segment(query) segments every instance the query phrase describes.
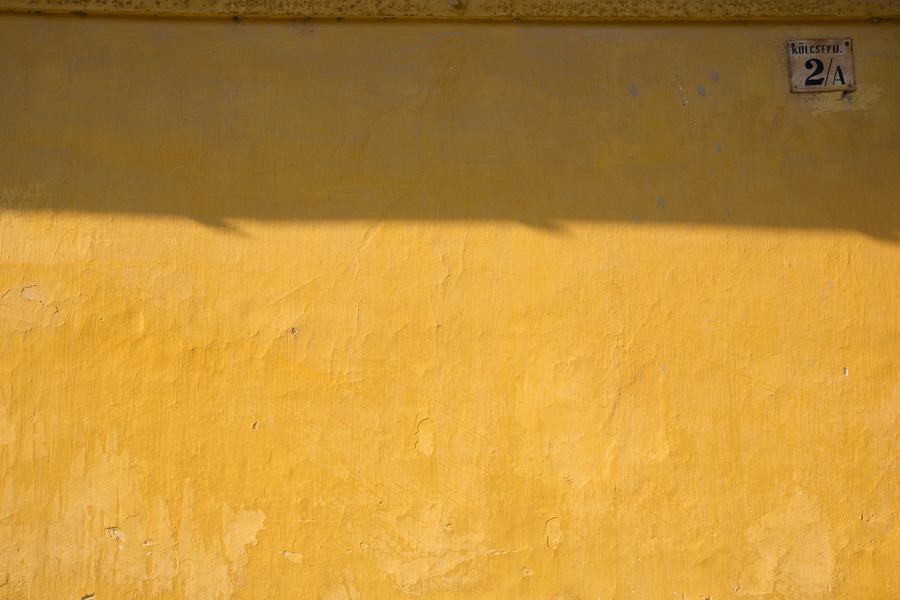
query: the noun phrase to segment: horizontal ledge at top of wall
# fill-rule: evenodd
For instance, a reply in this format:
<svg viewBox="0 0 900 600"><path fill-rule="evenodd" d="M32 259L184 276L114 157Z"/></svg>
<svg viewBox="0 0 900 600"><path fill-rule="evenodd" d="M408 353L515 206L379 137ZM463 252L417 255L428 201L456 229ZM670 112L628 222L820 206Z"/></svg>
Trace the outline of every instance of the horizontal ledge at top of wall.
<svg viewBox="0 0 900 600"><path fill-rule="evenodd" d="M554 20L577 21L620 20L829 19L891 18L900 16L900 0L0 0L0 10L19 12L69 12L81 14L114 14L182 16L241 16L366 19L379 18L489 20Z"/></svg>

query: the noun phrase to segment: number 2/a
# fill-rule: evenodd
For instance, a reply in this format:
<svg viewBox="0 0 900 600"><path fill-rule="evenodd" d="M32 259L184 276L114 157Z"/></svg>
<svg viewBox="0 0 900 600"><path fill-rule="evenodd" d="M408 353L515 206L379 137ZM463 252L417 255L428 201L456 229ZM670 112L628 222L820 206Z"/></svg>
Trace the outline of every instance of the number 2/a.
<svg viewBox="0 0 900 600"><path fill-rule="evenodd" d="M805 68L814 70L805 80L805 85L812 86L827 85L825 81L827 77L831 74L831 61L829 64L829 69L825 77L815 77L821 74L824 68L823 62L818 59L810 59L805 62ZM835 69L833 78L829 85L846 84L844 74L839 64Z"/></svg>

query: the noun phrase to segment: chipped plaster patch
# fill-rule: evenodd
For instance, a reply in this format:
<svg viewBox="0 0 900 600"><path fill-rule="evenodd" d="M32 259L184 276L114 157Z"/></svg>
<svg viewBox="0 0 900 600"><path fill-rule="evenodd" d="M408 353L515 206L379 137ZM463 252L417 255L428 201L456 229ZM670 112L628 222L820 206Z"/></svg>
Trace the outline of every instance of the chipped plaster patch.
<svg viewBox="0 0 900 600"><path fill-rule="evenodd" d="M561 521L558 517L554 517L546 521L545 525L546 541L548 548L555 550L563 540L564 536L561 525Z"/></svg>
<svg viewBox="0 0 900 600"><path fill-rule="evenodd" d="M427 418L420 421L417 426L416 433L416 442L415 446L417 451L423 455L430 456L434 450L434 422Z"/></svg>

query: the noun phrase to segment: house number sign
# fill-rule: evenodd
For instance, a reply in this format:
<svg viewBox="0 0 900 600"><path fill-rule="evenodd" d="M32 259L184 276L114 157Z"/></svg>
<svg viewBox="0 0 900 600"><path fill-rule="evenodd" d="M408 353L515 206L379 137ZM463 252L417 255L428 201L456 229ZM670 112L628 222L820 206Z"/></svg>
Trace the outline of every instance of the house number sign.
<svg viewBox="0 0 900 600"><path fill-rule="evenodd" d="M852 40L848 38L836 39L790 40L787 43L787 52L789 59L791 82L791 92L820 92L846 90L855 90L852 45Z"/></svg>

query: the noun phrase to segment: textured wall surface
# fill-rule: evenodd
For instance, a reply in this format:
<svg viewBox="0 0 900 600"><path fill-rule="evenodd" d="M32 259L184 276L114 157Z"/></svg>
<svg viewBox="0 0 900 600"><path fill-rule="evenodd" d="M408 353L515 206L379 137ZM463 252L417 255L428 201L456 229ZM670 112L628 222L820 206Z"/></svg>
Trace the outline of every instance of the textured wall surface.
<svg viewBox="0 0 900 600"><path fill-rule="evenodd" d="M896 598L900 592L898 419L900 332L900 28L896 23L599 25L221 21L0 15L0 593L0 598L192 599L447 599ZM785 39L853 37L858 90L852 93L789 95Z"/></svg>
<svg viewBox="0 0 900 600"><path fill-rule="evenodd" d="M859 19L900 17L900 0L0 0L0 11L72 12L98 14L291 16L315 18L450 18L457 20L561 19L567 20L724 19Z"/></svg>

